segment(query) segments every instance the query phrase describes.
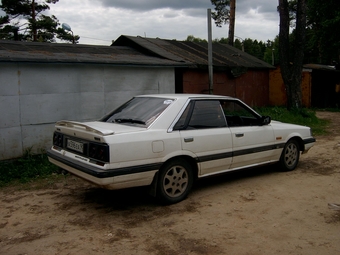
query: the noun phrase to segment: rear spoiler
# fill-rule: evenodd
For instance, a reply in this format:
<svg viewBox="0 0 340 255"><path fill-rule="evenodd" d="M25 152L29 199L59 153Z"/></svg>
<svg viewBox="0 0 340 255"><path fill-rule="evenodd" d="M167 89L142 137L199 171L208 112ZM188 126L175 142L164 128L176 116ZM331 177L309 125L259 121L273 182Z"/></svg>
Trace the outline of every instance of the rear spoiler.
<svg viewBox="0 0 340 255"><path fill-rule="evenodd" d="M86 130L86 131L99 134L103 136L109 135L113 135L115 133L111 130L108 130L96 128L96 127L84 124L80 122L70 121L62 120L57 122L56 123L56 129L59 125L59 127L68 127L73 128Z"/></svg>

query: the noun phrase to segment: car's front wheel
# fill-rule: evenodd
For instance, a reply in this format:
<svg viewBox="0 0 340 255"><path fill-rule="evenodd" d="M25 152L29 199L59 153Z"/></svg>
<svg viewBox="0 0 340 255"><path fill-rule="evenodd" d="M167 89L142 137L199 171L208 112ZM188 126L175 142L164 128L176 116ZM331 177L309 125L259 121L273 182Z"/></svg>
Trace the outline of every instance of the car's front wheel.
<svg viewBox="0 0 340 255"><path fill-rule="evenodd" d="M282 152L280 160L280 164L281 170L286 171L291 171L295 169L299 161L300 153L299 146L298 142L294 139L293 139L291 140L290 140L286 143Z"/></svg>
<svg viewBox="0 0 340 255"><path fill-rule="evenodd" d="M182 159L176 159L168 162L164 164L160 170L157 188L157 195L161 202L167 204L171 204L179 202L186 198L192 186L193 182L193 177L192 168L189 163Z"/></svg>

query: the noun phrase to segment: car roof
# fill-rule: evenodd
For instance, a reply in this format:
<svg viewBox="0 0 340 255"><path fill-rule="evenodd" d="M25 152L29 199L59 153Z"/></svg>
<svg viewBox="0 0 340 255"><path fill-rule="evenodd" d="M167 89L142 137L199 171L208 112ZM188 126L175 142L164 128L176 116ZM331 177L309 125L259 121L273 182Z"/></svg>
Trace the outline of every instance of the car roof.
<svg viewBox="0 0 340 255"><path fill-rule="evenodd" d="M191 98L202 99L237 99L229 96L216 95L206 94L150 94L148 95L139 95L135 97L154 97L163 98L182 99L187 99Z"/></svg>

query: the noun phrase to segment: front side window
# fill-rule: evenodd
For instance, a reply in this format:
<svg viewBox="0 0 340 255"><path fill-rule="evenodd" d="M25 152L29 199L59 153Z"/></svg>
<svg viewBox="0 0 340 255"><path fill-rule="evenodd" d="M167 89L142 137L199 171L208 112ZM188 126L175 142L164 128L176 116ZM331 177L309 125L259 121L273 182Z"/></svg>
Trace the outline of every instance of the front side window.
<svg viewBox="0 0 340 255"><path fill-rule="evenodd" d="M173 99L160 98L148 97L135 97L100 120L104 122L116 123L128 125L139 125L147 127L173 102Z"/></svg>
<svg viewBox="0 0 340 255"><path fill-rule="evenodd" d="M185 110L177 123L174 128L174 130L199 129L226 127L226 122L220 103L220 101L216 100L198 100L194 101L192 100Z"/></svg>
<svg viewBox="0 0 340 255"><path fill-rule="evenodd" d="M221 105L228 124L228 126L232 127L239 126L250 126L259 125L261 124L261 120L259 115L257 115L247 107L238 101L234 100L223 100L225 101L221 101Z"/></svg>

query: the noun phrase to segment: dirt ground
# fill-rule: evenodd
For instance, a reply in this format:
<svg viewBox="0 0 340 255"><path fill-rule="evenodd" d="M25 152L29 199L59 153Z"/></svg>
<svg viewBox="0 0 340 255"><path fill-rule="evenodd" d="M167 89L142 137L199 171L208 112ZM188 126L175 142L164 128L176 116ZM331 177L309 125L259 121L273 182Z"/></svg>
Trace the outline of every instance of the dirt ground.
<svg viewBox="0 0 340 255"><path fill-rule="evenodd" d="M302 155L297 170L290 172L278 172L275 166L268 166L201 180L197 182L186 201L170 206L161 206L145 193L143 188L115 191L102 190L73 176L40 182L36 182L22 186L14 186L0 189L0 254L49 254L144 254L165 255L188 254L239 254L243 255L284 254L340 254L340 211L330 209L328 203L340 204L340 113L318 112L319 117L332 120L329 128L330 134L316 137L318 143L306 154Z"/></svg>

